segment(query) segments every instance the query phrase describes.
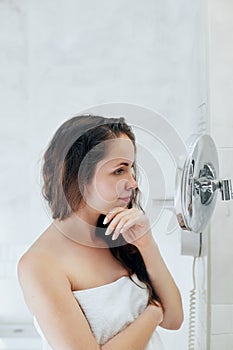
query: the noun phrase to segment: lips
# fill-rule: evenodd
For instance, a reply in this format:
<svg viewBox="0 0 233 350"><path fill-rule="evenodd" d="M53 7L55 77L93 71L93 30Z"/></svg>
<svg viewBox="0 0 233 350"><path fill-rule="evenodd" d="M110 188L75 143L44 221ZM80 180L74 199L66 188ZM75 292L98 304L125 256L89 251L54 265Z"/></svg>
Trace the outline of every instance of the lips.
<svg viewBox="0 0 233 350"><path fill-rule="evenodd" d="M120 198L118 198L126 202L129 202L131 197L129 195L128 197Z"/></svg>

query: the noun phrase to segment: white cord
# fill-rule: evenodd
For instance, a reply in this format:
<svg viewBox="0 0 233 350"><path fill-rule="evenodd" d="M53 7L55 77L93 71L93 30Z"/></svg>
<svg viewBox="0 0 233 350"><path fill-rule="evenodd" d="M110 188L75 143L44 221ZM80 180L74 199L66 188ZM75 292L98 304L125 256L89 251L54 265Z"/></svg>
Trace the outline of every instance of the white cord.
<svg viewBox="0 0 233 350"><path fill-rule="evenodd" d="M196 287L195 270L195 266L197 257L194 257L193 262L192 270L193 284L193 288L194 289L190 290L189 303L189 326L188 345L188 350L195 350L195 330L196 310Z"/></svg>

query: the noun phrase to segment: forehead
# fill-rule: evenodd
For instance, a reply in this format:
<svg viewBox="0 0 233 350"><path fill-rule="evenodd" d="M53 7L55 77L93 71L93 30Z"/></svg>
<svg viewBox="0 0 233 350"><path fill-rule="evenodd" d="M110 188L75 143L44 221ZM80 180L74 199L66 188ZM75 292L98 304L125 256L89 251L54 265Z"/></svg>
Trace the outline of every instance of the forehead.
<svg viewBox="0 0 233 350"><path fill-rule="evenodd" d="M135 159L135 151L133 143L126 135L123 135L115 139L109 140L106 141L106 154L104 158L101 162L106 164L109 165L114 165L118 163L122 160L134 163Z"/></svg>

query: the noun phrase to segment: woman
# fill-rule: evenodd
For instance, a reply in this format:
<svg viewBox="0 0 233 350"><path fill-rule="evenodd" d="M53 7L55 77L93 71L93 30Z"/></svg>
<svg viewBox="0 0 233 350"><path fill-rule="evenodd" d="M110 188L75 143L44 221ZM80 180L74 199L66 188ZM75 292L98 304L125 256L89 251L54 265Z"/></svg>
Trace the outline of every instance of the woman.
<svg viewBox="0 0 233 350"><path fill-rule="evenodd" d="M137 171L135 162L136 150L134 134L123 118L107 118L90 115L80 115L65 121L58 129L50 142L43 159L43 194L51 209L53 220L52 224L46 229L21 258L18 265L18 277L28 306L34 317L35 324L44 341L44 349L62 350L129 349L148 349L161 350L163 346L156 330L158 325L167 329L179 329L183 321L182 303L179 291L161 256L151 231L148 217L141 207L138 200L139 191L136 179Z"/></svg>

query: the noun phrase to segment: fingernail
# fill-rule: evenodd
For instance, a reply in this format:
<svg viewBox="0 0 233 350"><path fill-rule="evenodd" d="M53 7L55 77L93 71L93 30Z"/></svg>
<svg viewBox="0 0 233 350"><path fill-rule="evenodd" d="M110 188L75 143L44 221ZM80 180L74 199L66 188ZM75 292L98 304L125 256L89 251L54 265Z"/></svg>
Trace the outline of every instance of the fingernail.
<svg viewBox="0 0 233 350"><path fill-rule="evenodd" d="M108 216L106 216L103 221L103 225L107 224L109 220L107 217Z"/></svg>
<svg viewBox="0 0 233 350"><path fill-rule="evenodd" d="M105 235L110 235L111 233L109 227L108 227L105 232Z"/></svg>
<svg viewBox="0 0 233 350"><path fill-rule="evenodd" d="M112 240L116 240L116 234L114 233L112 237Z"/></svg>

